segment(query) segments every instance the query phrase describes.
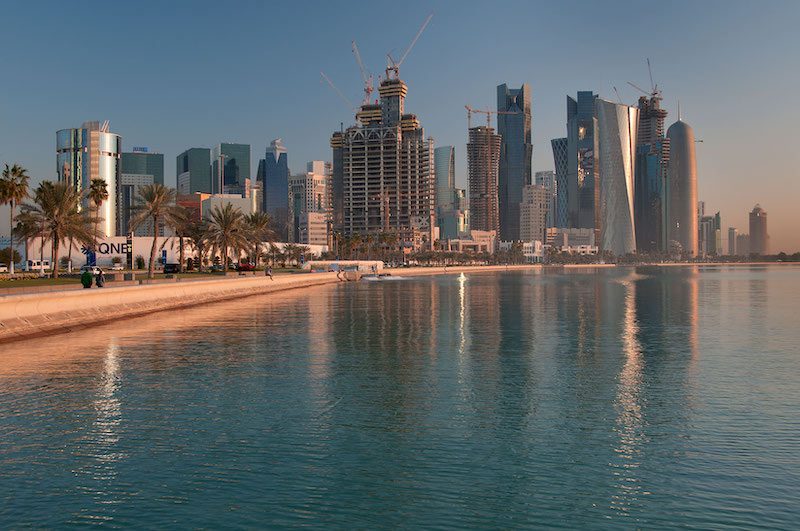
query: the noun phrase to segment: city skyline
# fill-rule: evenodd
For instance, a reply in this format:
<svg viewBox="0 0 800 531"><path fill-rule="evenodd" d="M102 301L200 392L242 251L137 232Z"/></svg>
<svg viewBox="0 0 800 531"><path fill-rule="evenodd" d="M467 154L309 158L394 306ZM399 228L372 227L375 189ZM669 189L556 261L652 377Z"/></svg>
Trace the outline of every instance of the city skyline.
<svg viewBox="0 0 800 531"><path fill-rule="evenodd" d="M319 82L319 70L324 70L351 100L357 103L360 83L349 40L357 40L369 70L380 73L386 52L404 49L429 11L436 15L402 69L401 78L410 85L408 105L425 118L426 132L440 145L456 146L456 186L466 188L466 121L463 104L492 109L497 83L530 84L533 98L533 172L554 169L550 140L564 135L563 103L565 95L588 89L611 101L617 86L625 103L633 105L639 95L625 81L647 86L646 56L651 58L655 79L663 91L668 124L676 120L679 99L683 116L703 142L697 146L699 199L706 201L710 211L721 211L726 225L746 233L750 209L758 202L770 213L770 245L772 252L800 250L792 199L800 193L790 165L781 156L790 140L793 108L767 104L779 100L778 90L795 84L799 74L763 58L779 54L788 45L798 6L787 2L760 6L738 3L675 4L664 7L658 26L643 24L645 14L638 15L628 2L616 2L614 10L580 2L584 20L567 20L575 5L518 4L513 22L484 11L478 5L447 2L384 4L366 14L353 7L320 5L302 18L285 6L268 6L248 2L232 4L247 21L235 38L183 42L188 34L199 34L220 24L211 10L195 9L186 17L186 4L163 5L144 2L139 10L110 5L110 13L134 21L147 15L148 33L162 38L142 39L136 23L121 29L103 26L88 6L67 10L55 2L7 9L13 23L4 37L8 69L26 73L24 82L0 88L4 127L0 129L0 161L24 164L36 182L55 178L54 132L92 120L111 120L111 130L123 138L123 152L142 145L164 154L166 162L191 147L213 147L223 141L251 144L251 169L272 138L282 137L292 154L291 174L299 172L306 160L330 159L330 129L340 122L350 125L356 120L331 89ZM580 58L580 50L567 46L545 51L540 44L567 22L578 33L608 43L579 69L565 68ZM64 27L71 27L71 43L77 53L91 51L103 67L80 77L53 52ZM469 36L486 29L487 22L503 28L503 42L477 49L468 58L461 50ZM267 9L288 22L262 39L248 27L265 18ZM122 75L136 61L149 68L147 83ZM397 20L390 27L368 28L364 21L378 12ZM316 30L282 49L274 54L277 45L307 25ZM232 73L217 77L211 75L222 59ZM176 177L168 163L165 184L176 186ZM676 25L681 24L682 40L673 39ZM97 43L111 38L115 46L97 47ZM648 42L636 49L619 43ZM613 31L627 25L625 39ZM54 87L53 79L71 81ZM158 20L148 16L158 9Z"/></svg>

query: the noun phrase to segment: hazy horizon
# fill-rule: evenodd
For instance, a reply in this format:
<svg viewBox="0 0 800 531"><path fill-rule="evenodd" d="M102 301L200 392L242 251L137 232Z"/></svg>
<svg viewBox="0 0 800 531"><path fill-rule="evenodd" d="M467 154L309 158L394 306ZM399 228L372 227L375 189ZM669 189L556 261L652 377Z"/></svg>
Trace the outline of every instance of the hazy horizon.
<svg viewBox="0 0 800 531"><path fill-rule="evenodd" d="M767 211L772 252L800 250L796 202L800 194L796 165L788 163L790 140L797 140L798 107L786 96L800 79L792 57L797 47L796 28L800 19L800 2L672 2L657 6L626 1L541 3L517 2L374 2L369 5L311 2L298 7L252 1L221 4L204 1L124 4L70 4L47 2L5 4L5 30L0 37L6 79L0 88L0 162L18 162L28 168L35 182L55 178L55 132L91 120L110 120L112 131L121 135L125 151L139 145L164 154L166 184L175 185L175 156L186 148L228 142L251 143L252 171L272 138L284 138L292 172L303 170L308 159L331 160L330 132L354 122L353 115L319 76L323 70L355 104L361 99L361 80L349 43L355 38L369 70L382 75L386 52L402 53L429 12L435 16L402 67L401 76L408 85L407 111L416 114L436 145L456 146L458 186L466 187L466 105L494 109L496 85L530 83L533 95L534 171L554 169L549 139L565 136L566 96L587 89L616 102L615 86L626 103L634 104L639 94L626 81L649 88L646 57L652 61L654 80L663 91L668 125L677 120L677 104L702 143L697 145L699 196L710 213L721 211L726 246L729 225L748 233L748 213L757 202Z"/></svg>

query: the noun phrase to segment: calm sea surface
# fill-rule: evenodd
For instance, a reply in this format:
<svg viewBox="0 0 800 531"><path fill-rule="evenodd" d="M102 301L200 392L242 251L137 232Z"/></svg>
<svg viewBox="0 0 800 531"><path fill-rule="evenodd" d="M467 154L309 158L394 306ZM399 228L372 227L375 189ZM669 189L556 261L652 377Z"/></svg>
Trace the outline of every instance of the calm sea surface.
<svg viewBox="0 0 800 531"><path fill-rule="evenodd" d="M495 528L543 527L592 528L798 528L800 515L800 267L709 268L646 268L558 273L486 273L349 284L253 298L149 317L0 347L0 528L81 526L88 524L158 528L174 527Z"/></svg>

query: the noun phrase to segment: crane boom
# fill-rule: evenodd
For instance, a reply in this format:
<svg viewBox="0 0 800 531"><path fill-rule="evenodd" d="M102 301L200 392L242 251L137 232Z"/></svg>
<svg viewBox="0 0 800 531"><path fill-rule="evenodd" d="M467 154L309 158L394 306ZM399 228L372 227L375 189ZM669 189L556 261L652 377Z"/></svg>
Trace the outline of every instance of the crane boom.
<svg viewBox="0 0 800 531"><path fill-rule="evenodd" d="M643 89L639 87L631 82L627 82L628 84L637 90L648 96L652 95L651 94Z"/></svg>
<svg viewBox="0 0 800 531"><path fill-rule="evenodd" d="M321 71L321 76L345 103L351 111L355 111L355 107L352 103L336 86L325 73Z"/></svg>
<svg viewBox="0 0 800 531"><path fill-rule="evenodd" d="M657 88L655 84L654 84L651 66L649 58L646 59L647 63L649 76L651 85L651 89L653 93L657 92Z"/></svg>
<svg viewBox="0 0 800 531"><path fill-rule="evenodd" d="M351 41L351 46L353 53L355 57L360 70L363 82L365 83L368 81L367 76L367 72L361 57L355 40Z"/></svg>
<svg viewBox="0 0 800 531"><path fill-rule="evenodd" d="M428 15L428 16L413 39L408 47L396 65L397 67L401 66L404 61L428 25L433 17L433 13Z"/></svg>
<svg viewBox="0 0 800 531"><path fill-rule="evenodd" d="M364 98L362 104L365 105L370 103L371 95L374 90L373 75L369 73L364 65L357 45L354 39L350 44L360 70L362 79L364 86L363 90L364 92Z"/></svg>

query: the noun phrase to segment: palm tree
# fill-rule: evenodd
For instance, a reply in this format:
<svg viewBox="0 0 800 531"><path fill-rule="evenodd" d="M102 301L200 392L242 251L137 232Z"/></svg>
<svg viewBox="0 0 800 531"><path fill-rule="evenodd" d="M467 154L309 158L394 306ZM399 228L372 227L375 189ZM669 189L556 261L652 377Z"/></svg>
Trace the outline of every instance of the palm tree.
<svg viewBox="0 0 800 531"><path fill-rule="evenodd" d="M95 214L94 215L94 232L99 233L98 228L99 222L102 218L100 216L100 208L102 205L109 197L106 180L102 179L96 178L91 180L87 197L90 202L94 205ZM97 251L97 236L93 244L93 250Z"/></svg>
<svg viewBox="0 0 800 531"><path fill-rule="evenodd" d="M29 176L26 169L18 164L10 166L6 163L0 181L0 204L10 204L10 227L14 227L15 207L21 203L28 195L29 185ZM10 247L12 251L12 258L9 265L9 271L12 276L14 274L13 245L13 230L10 230Z"/></svg>
<svg viewBox="0 0 800 531"><path fill-rule="evenodd" d="M86 245L91 245L96 239L97 234L92 227L92 219L84 212L80 211L81 195L67 183L63 182L55 183L43 182L36 190L34 194L34 204L23 204L23 213L19 215L22 224L38 227L38 232L42 239L42 248L45 241L49 241L51 245L51 262L53 270L53 278L58 278L59 271L58 267L60 246L66 241L72 239Z"/></svg>
<svg viewBox="0 0 800 531"><path fill-rule="evenodd" d="M208 224L203 220L198 221L194 220L190 220L185 227L185 237L196 250L198 257L199 268L201 271L206 252L208 251Z"/></svg>
<svg viewBox="0 0 800 531"><path fill-rule="evenodd" d="M25 251L25 260L28 260L30 256L29 249L29 240L42 235L41 227L36 222L25 215L21 214L15 217L17 223L12 232L24 241Z"/></svg>
<svg viewBox="0 0 800 531"><path fill-rule="evenodd" d="M262 212L255 212L245 216L244 219L245 226L253 241L253 262L257 267L259 260L262 241L272 242L275 237L275 232L271 229L272 221L270 214Z"/></svg>
<svg viewBox="0 0 800 531"><path fill-rule="evenodd" d="M229 258L228 253L231 249L239 251L249 245L247 229L244 222L244 216L239 208L234 208L232 204L226 203L223 207L215 206L211 211L208 220L209 224L208 229L208 237L210 242L222 251L223 270L227 271Z"/></svg>
<svg viewBox="0 0 800 531"><path fill-rule="evenodd" d="M185 241L188 237L191 227L194 223L190 216L190 212L185 208L180 206L176 206L174 211L175 219L173 220L174 224L173 228L178 239L179 251L179 272L184 273L185 257Z"/></svg>
<svg viewBox="0 0 800 531"><path fill-rule="evenodd" d="M148 269L148 278L154 278L156 257L158 246L158 233L161 226L175 227L180 222L181 212L175 204L176 190L158 183L154 184L141 186L138 191L138 203L134 208L137 213L131 221L131 231L139 225L148 220L152 221L153 233L153 238Z"/></svg>

